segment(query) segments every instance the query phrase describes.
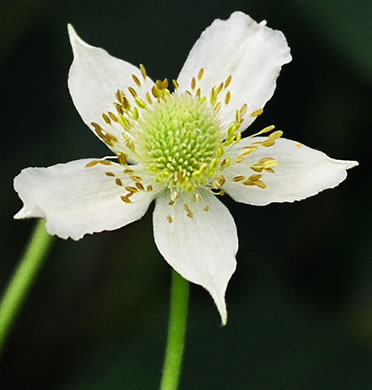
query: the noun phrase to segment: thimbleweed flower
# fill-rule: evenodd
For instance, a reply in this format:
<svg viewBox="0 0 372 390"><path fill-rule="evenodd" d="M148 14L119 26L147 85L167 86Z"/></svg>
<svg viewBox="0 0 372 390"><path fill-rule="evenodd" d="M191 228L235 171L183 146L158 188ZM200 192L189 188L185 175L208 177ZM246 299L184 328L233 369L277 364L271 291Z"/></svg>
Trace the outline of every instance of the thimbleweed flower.
<svg viewBox="0 0 372 390"><path fill-rule="evenodd" d="M266 27L266 22L257 23L242 12L234 12L227 21L216 20L203 33L192 49L177 79L173 81L173 93L167 79L153 82L142 64L139 68L115 58L102 49L91 46L78 37L72 26L68 27L74 58L69 74L68 85L74 103L83 120L104 143L115 153L117 158L84 159L45 168L27 168L15 178L14 186L25 206L15 215L17 219L35 217L45 218L47 231L62 238L81 239L85 234L120 228L142 217L152 201L156 199L153 217L155 243L166 261L186 279L207 289L215 301L223 323L227 321L225 291L236 266L235 256L238 248L237 232L232 216L217 197L226 193L236 201L253 205L266 205L272 202L291 202L309 197L325 189L335 187L346 178L346 170L357 165L354 161L333 160L323 153L282 137L283 132L270 125L255 134L242 138L242 133L263 111L263 107L273 94L281 66L291 61L290 51L283 33Z"/></svg>

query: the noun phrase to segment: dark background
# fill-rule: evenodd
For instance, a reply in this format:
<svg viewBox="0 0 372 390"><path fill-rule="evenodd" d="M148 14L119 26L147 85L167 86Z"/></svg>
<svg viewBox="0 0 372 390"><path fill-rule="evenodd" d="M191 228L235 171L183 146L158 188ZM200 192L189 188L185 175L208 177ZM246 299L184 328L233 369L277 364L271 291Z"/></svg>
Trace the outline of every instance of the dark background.
<svg viewBox="0 0 372 390"><path fill-rule="evenodd" d="M372 345L371 170L372 1L348 0L152 1L3 0L0 5L1 153L0 229L1 233L0 290L4 288L16 265L34 225L34 221L13 221L12 216L22 205L12 187L13 177L24 167L50 165L75 159L107 155L107 150L83 124L70 99L67 88L67 74L72 58L66 30L66 22L71 22L86 41L134 64L145 63L151 78L176 78L189 50L202 31L216 18L226 19L234 10L244 11L257 20L267 19L269 27L283 30L292 49L293 61L283 69L274 98L267 104L265 112L248 131L253 132L273 123L285 131L285 136L324 151L333 158L360 160L360 164L339 187L302 202L262 207L251 207L224 199L235 218L239 233L238 269L231 281L227 295L229 322L223 329L213 301L201 287L192 286L188 336L181 390L199 389L372 390ZM0 367L0 389L114 390L118 389L143 390L158 388L166 336L170 270L157 251L152 238L151 209L141 221L114 232L107 232L87 237L78 242L57 240L12 330Z"/></svg>

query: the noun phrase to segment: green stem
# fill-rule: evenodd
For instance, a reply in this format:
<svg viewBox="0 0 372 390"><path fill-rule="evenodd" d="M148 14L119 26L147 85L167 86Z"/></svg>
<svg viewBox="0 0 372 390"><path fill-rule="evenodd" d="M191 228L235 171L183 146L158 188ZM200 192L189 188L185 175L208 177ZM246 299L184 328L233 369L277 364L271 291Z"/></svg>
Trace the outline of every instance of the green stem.
<svg viewBox="0 0 372 390"><path fill-rule="evenodd" d="M9 331L24 300L45 258L52 239L52 237L45 232L45 220L40 220L36 226L27 248L22 258L19 263L15 272L8 285L0 302L0 357L3 350Z"/></svg>
<svg viewBox="0 0 372 390"><path fill-rule="evenodd" d="M187 315L189 295L189 283L173 270L172 272L172 285L171 290L170 313L169 319L168 336L166 352L160 390L176 390L178 386L180 376L185 340Z"/></svg>

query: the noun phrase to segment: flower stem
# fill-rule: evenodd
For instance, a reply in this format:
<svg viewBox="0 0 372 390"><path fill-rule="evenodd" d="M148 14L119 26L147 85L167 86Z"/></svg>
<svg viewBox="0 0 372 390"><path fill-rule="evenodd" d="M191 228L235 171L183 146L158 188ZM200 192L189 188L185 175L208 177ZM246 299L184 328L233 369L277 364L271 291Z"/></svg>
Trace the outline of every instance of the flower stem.
<svg viewBox="0 0 372 390"><path fill-rule="evenodd" d="M9 331L24 300L40 268L52 241L52 236L48 235L45 229L45 220L40 220L36 226L25 252L17 267L17 268L10 281L0 302L0 357L3 350Z"/></svg>
<svg viewBox="0 0 372 390"><path fill-rule="evenodd" d="M189 283L173 270L172 272L172 280L171 293L170 310L167 345L160 390L176 390L178 386L180 376L185 340L187 315L189 296Z"/></svg>

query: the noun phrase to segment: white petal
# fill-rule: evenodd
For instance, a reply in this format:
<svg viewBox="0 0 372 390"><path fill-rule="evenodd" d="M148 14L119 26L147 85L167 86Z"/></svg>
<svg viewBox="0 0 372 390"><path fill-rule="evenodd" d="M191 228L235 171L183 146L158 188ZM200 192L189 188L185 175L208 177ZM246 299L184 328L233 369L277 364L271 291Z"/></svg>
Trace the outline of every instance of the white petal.
<svg viewBox="0 0 372 390"><path fill-rule="evenodd" d="M187 203L193 214L192 218L186 215L184 201L179 199L174 206L169 206L169 196L166 192L157 199L153 216L155 241L159 250L167 262L180 274L186 279L202 286L209 291L213 298L221 316L222 323L226 324L227 316L225 298L225 292L229 281L236 268L235 256L238 248L238 241L236 227L233 219L227 208L213 195L207 192L201 192L201 201L197 202L190 201ZM203 209L207 204L209 208L208 212ZM168 220L170 215L172 222Z"/></svg>
<svg viewBox="0 0 372 390"><path fill-rule="evenodd" d="M240 12L234 12L227 21L217 19L203 33L192 49L178 77L181 92L185 90L191 90L191 81L194 76L197 81L195 91L200 87L203 95L209 96L209 92L213 86L217 87L231 75L232 79L230 86L219 94L219 99L222 103L221 116L223 124L229 124L235 120L235 110L240 108L245 104L249 105L245 121L242 126L242 130L249 126L254 119L250 114L263 107L273 94L278 76L282 65L291 61L290 49L283 34L279 31L268 28L264 22L258 24L247 15ZM231 93L231 100L227 107L223 103L228 89ZM204 68L204 75L199 82L197 76L200 68Z"/></svg>
<svg viewBox="0 0 372 390"><path fill-rule="evenodd" d="M46 218L46 228L49 233L65 239L70 237L76 240L82 238L85 234L117 229L141 218L145 213L155 194L144 192L138 192L131 197L132 203L124 203L120 197L128 192L123 187L116 184L115 179L120 178L124 184L133 186L133 182L123 174L123 166L113 162L110 166L99 164L93 167L86 167L87 163L94 160L88 159L69 162L65 164L59 164L46 168L26 168L14 179L14 187L24 204L23 208L15 215L16 219L35 217ZM105 172L111 172L116 176L107 176Z"/></svg>
<svg viewBox="0 0 372 390"><path fill-rule="evenodd" d="M77 34L71 25L68 25L68 30L74 57L69 73L68 84L71 96L75 106L83 120L93 130L91 123L96 122L104 129L120 140L123 130L121 126L113 122L111 126L106 123L102 118L102 114L110 111L118 115L113 103L116 101L115 93L119 89L123 90L129 100L133 103L132 95L128 91L128 87L133 87L137 92L139 97L145 100L145 94L153 85L153 81L147 76L145 81L140 71L141 70L129 63L114 57L101 48L93 47L82 40ZM141 87L137 86L132 77L133 73L141 82ZM113 150L119 150L114 145Z"/></svg>
<svg viewBox="0 0 372 390"><path fill-rule="evenodd" d="M342 182L347 176L346 170L358 165L357 161L349 161L332 159L322 152L316 150L294 141L286 139L278 139L273 147L261 147L247 158L243 163L234 165L224 171L227 180L224 189L234 200L254 205L266 205L273 202L291 202L313 196L326 189L333 188ZM268 186L265 190L255 186L243 186L243 181L233 182L232 178L236 176L249 176L257 174L249 167L263 158L275 158L280 164L274 168L275 173L263 171L261 180ZM252 139L243 139L231 153L237 152L244 147L258 141L262 141L266 138L256 137Z"/></svg>

